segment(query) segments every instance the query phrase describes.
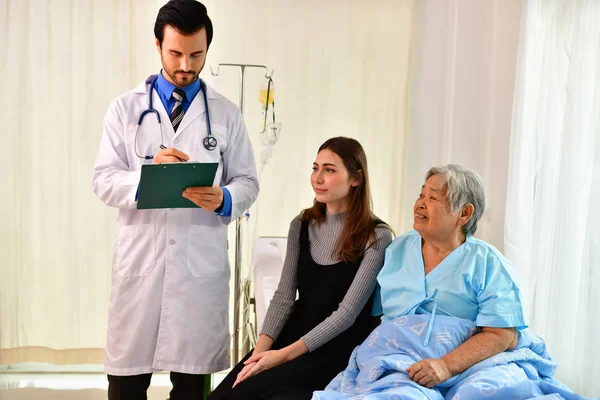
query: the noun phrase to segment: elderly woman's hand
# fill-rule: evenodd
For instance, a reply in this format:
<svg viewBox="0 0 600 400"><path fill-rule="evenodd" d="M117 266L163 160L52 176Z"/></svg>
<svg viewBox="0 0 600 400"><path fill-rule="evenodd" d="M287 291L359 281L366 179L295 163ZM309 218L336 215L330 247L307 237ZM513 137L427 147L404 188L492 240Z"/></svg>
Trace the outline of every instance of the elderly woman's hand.
<svg viewBox="0 0 600 400"><path fill-rule="evenodd" d="M445 381L452 376L449 369L444 360L438 358L434 359L424 359L412 364L407 370L411 379L421 385L431 389L436 385Z"/></svg>

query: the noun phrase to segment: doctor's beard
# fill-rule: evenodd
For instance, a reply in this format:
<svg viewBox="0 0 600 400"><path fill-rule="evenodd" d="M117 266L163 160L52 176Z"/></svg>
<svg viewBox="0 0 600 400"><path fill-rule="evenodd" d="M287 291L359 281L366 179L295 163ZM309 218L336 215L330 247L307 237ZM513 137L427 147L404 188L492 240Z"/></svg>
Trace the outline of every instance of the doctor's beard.
<svg viewBox="0 0 600 400"><path fill-rule="evenodd" d="M161 54L161 59L163 66L163 70L169 77L172 82L178 87L183 87L191 84L197 80L200 73L204 67L206 59L198 71L193 70L189 70L185 71L177 69L173 70L167 67L164 62Z"/></svg>
<svg viewBox="0 0 600 400"><path fill-rule="evenodd" d="M191 70L186 71L178 70L173 72L165 70L173 82L179 87L184 87L191 84L191 83L195 82L198 77L199 72Z"/></svg>

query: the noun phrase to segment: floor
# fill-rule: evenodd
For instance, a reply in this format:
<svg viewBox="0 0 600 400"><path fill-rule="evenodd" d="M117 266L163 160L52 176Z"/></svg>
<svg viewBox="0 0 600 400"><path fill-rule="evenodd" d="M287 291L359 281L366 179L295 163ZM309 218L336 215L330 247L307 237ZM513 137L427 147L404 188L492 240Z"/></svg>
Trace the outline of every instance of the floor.
<svg viewBox="0 0 600 400"><path fill-rule="evenodd" d="M13 372L7 373L0 370L0 400L101 400L107 400L107 383L106 376L102 373L95 372L87 373L31 373ZM168 373L153 374L150 390L148 392L148 400L167 400L171 385ZM213 375L213 387L224 378L225 373Z"/></svg>

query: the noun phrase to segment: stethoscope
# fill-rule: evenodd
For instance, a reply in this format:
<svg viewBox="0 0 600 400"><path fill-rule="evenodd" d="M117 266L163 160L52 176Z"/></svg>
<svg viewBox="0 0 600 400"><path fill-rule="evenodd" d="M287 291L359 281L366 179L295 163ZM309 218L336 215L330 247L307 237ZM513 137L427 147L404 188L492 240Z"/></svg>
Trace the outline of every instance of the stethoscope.
<svg viewBox="0 0 600 400"><path fill-rule="evenodd" d="M153 159L155 155L140 156L137 151L137 142L138 132L145 116L150 113L155 114L160 129L161 141L161 145L163 148L163 133L161 119L159 112L153 107L152 91L155 90L155 87L158 77L157 75L150 83L148 94L148 108L141 113L138 120L134 140L134 150L137 157L148 160ZM208 133L207 137L203 141L203 145L207 150L212 151L217 147L218 143L216 138L212 134L206 89L206 85L200 79L200 86L203 96L205 106L207 123Z"/></svg>

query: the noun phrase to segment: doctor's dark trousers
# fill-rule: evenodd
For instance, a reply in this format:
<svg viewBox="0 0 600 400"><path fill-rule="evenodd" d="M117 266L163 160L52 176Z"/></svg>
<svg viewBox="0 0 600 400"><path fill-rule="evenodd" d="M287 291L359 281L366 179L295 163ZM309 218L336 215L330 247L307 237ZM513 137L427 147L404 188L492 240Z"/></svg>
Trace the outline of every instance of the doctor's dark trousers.
<svg viewBox="0 0 600 400"><path fill-rule="evenodd" d="M147 390L150 385L152 374L147 374L128 376L120 376L108 375L108 380L109 384L108 391L108 400L147 400ZM170 379L173 385L173 389L171 390L169 400L200 400L204 398L204 387L206 380L206 375L194 375L175 372L170 372Z"/></svg>

